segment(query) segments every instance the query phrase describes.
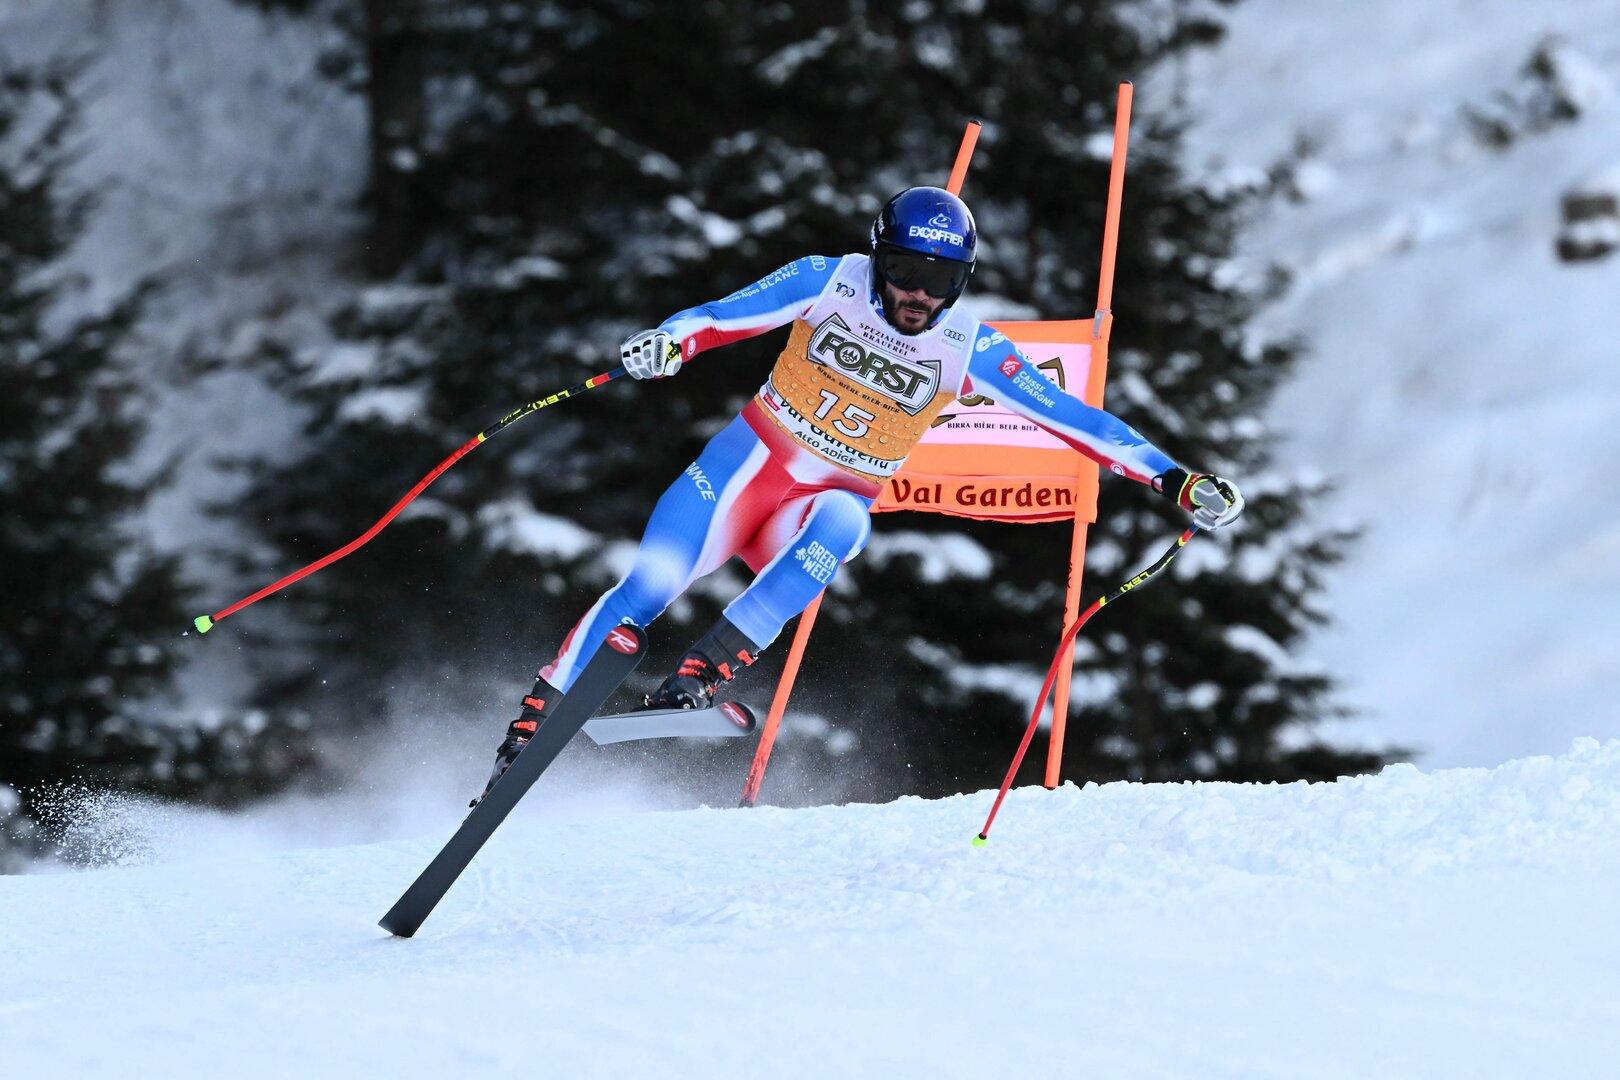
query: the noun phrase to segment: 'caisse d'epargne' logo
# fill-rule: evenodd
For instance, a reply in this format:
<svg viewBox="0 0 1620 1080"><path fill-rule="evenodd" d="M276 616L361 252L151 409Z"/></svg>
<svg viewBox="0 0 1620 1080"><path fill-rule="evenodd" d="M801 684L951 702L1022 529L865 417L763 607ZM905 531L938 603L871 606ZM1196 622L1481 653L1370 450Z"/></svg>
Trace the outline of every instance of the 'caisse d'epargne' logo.
<svg viewBox="0 0 1620 1080"><path fill-rule="evenodd" d="M809 344L808 355L811 361L835 368L871 389L895 400L907 414L916 415L933 399L940 385L940 361L917 361L905 360L885 354L856 339L840 316L835 313L816 329Z"/></svg>

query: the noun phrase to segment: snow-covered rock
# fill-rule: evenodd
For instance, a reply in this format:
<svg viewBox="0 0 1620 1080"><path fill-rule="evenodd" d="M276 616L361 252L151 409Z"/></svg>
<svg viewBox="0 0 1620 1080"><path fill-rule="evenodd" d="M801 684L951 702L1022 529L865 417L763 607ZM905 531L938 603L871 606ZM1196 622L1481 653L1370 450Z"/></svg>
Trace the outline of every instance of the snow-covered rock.
<svg viewBox="0 0 1620 1080"><path fill-rule="evenodd" d="M1557 250L1560 258L1571 263L1601 258L1620 248L1620 162L1602 170L1573 187L1562 196L1561 203L1564 224L1557 237Z"/></svg>

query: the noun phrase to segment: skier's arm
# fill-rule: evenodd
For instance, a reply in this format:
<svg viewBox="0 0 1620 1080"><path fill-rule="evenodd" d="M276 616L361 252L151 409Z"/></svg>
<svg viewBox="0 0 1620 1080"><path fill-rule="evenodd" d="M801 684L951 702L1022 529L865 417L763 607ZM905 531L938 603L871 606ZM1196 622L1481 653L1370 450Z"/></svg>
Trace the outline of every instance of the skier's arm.
<svg viewBox="0 0 1620 1080"><path fill-rule="evenodd" d="M987 326L980 326L966 375L973 393L992 397L996 402L1040 425L1091 459L1118 474L1149 484L1154 478L1178 468L1178 464L1131 427L1105 411L1091 407L1055 386L1004 335Z"/></svg>
<svg viewBox="0 0 1620 1080"><path fill-rule="evenodd" d="M684 309L667 318L655 329L640 332L625 340L620 352L627 371L636 378L657 378L676 374L684 362L709 349L757 336L807 313L836 271L839 261L837 257L807 256L782 267L754 283L719 300Z"/></svg>
<svg viewBox="0 0 1620 1080"><path fill-rule="evenodd" d="M709 349L752 337L784 325L807 313L833 276L840 260L836 257L806 256L782 267L756 282L721 299L683 310L668 318L659 326L681 346L682 358L687 359Z"/></svg>
<svg viewBox="0 0 1620 1080"><path fill-rule="evenodd" d="M1215 528L1229 523L1239 515L1244 503L1234 484L1214 476L1187 471L1130 426L1104 410L1093 408L1062 390L1042 375L1006 336L987 326L980 326L966 376L973 393L986 395L1039 425L1112 472L1151 486L1194 515L1195 522L1202 528Z"/></svg>

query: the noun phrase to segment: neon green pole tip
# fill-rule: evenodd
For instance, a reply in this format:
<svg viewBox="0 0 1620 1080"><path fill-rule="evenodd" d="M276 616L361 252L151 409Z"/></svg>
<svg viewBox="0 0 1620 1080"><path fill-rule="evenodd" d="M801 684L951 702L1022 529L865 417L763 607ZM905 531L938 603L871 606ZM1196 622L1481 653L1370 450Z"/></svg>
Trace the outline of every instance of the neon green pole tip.
<svg viewBox="0 0 1620 1080"><path fill-rule="evenodd" d="M981 848L987 846L988 838L982 834L980 835L976 835L971 842L972 847Z"/></svg>
<svg viewBox="0 0 1620 1080"><path fill-rule="evenodd" d="M203 615L197 617L194 621L194 626L200 634L205 634L213 627L214 623L211 617L207 615Z"/></svg>

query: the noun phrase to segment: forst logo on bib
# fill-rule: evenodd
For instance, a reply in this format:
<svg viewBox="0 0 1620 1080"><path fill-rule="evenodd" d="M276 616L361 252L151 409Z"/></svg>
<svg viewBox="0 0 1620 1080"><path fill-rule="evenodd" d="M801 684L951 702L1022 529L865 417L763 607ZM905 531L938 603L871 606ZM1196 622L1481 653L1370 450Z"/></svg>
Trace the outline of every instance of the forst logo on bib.
<svg viewBox="0 0 1620 1080"><path fill-rule="evenodd" d="M940 363L936 361L907 361L885 354L856 339L842 318L835 313L818 327L811 339L807 351L810 360L839 370L863 385L896 401L907 414L916 415L934 398L940 383Z"/></svg>

